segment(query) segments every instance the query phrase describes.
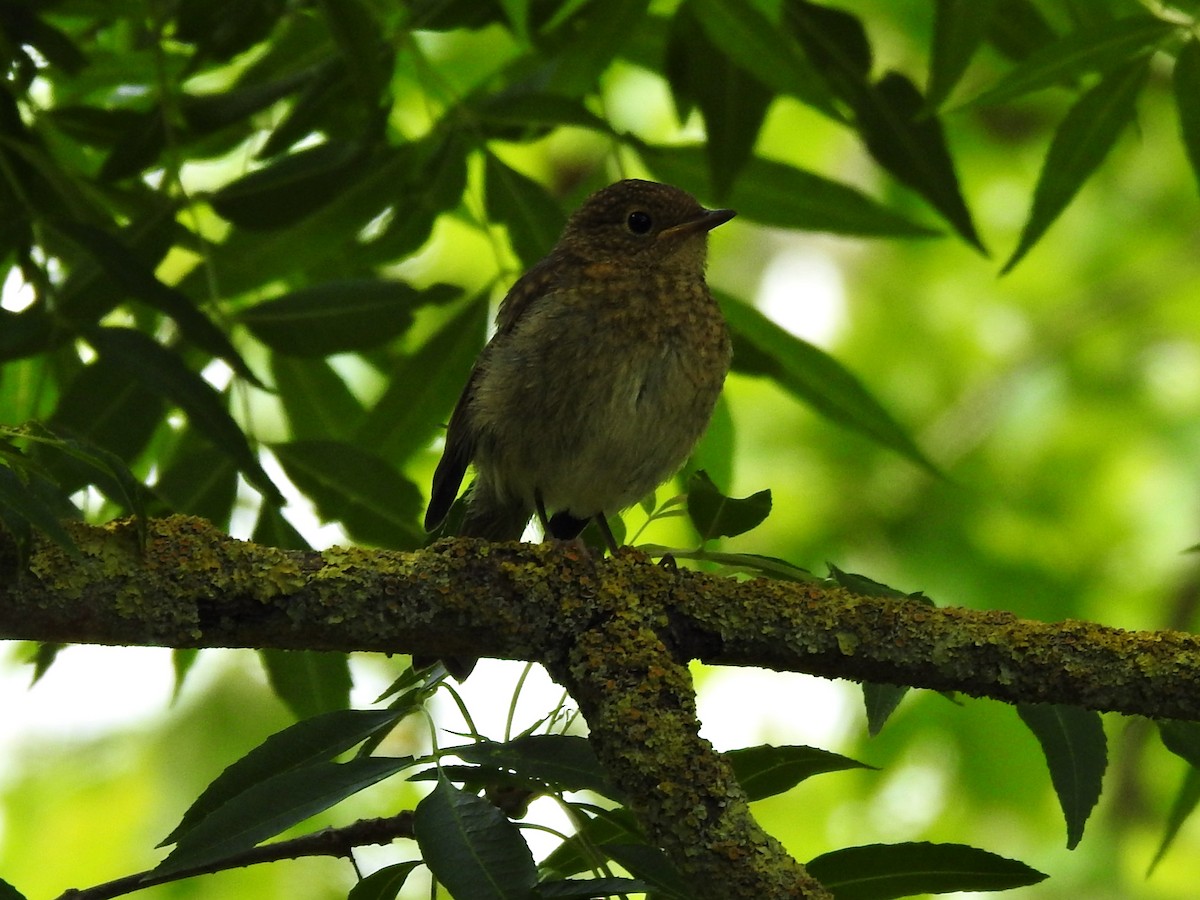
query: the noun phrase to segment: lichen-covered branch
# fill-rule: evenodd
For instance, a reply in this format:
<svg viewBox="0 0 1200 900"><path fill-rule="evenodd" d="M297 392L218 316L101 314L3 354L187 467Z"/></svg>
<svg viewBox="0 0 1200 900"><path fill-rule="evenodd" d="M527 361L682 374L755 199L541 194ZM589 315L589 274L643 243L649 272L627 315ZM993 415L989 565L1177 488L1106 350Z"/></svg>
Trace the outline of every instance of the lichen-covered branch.
<svg viewBox="0 0 1200 900"><path fill-rule="evenodd" d="M644 826L684 873L722 897L824 897L824 891L755 823L725 761L700 737L686 661L762 666L865 681L890 682L1024 702L1053 702L1155 717L1200 720L1200 637L1176 632L1127 632L1085 622L1041 623L1003 613L932 607L910 600L860 596L839 588L763 580L744 581L653 565L636 551L598 560L569 545L494 544L450 539L413 553L337 548L321 552L285 551L234 540L197 518L173 517L149 522L144 547L130 522L70 526L78 554L44 541L33 549L27 570L19 572L0 534L0 638L181 647L242 647L421 653L427 656L491 656L541 661L573 694L588 721L598 755Z"/></svg>

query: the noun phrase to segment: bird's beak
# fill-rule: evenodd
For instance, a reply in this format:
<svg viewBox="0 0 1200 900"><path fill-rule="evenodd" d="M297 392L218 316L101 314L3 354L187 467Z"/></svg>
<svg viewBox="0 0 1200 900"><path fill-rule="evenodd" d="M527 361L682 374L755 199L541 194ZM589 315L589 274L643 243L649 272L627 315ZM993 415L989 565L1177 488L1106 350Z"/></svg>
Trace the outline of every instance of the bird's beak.
<svg viewBox="0 0 1200 900"><path fill-rule="evenodd" d="M665 229L659 233L658 238L660 240L707 232L732 219L737 213L731 209L706 209L697 217L688 221Z"/></svg>

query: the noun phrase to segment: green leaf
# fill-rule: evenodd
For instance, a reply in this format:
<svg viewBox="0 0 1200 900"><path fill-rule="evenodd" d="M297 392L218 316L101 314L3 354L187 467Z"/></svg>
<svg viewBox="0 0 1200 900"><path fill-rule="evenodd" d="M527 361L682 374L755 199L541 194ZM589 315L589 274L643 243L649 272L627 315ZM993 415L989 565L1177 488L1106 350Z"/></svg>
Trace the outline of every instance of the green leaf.
<svg viewBox="0 0 1200 900"><path fill-rule="evenodd" d="M557 21L542 27L543 37L544 78L554 91L570 96L578 96L596 91L598 79L628 40L630 32L638 28L645 16L649 4L648 0L608 0L604 3L568 3L561 5L555 16Z"/></svg>
<svg viewBox="0 0 1200 900"><path fill-rule="evenodd" d="M517 828L494 805L480 797L461 791L442 777L432 792L417 805L414 815L414 831L422 856L435 878L458 900L527 900L537 880L537 872L531 852Z"/></svg>
<svg viewBox="0 0 1200 900"><path fill-rule="evenodd" d="M998 0L988 33L988 41L1002 54L1013 60L1024 60L1039 49L1057 40L1058 35L1033 0Z"/></svg>
<svg viewBox="0 0 1200 900"><path fill-rule="evenodd" d="M1073 32L1037 50L994 85L970 101L971 106L1004 102L1053 85L1068 83L1090 72L1105 72L1132 61L1141 60L1174 31L1175 26L1153 16L1136 15Z"/></svg>
<svg viewBox="0 0 1200 900"><path fill-rule="evenodd" d="M88 328L83 334L100 357L124 368L140 380L143 386L181 408L191 423L234 461L253 484L271 500L282 504L283 500L261 466L245 435L226 409L220 394L198 374L189 369L178 355L136 330L116 327Z"/></svg>
<svg viewBox="0 0 1200 900"><path fill-rule="evenodd" d="M869 89L868 83L873 63L872 49L861 19L848 11L802 0L788 0L784 6L784 23L800 42L812 63L833 92L853 107L858 104L864 91Z"/></svg>
<svg viewBox="0 0 1200 900"><path fill-rule="evenodd" d="M298 290L248 308L238 316L238 321L248 327L257 338L279 353L305 357L319 357L341 352L367 349L385 343L405 331L412 323L413 311L421 305L446 303L460 294L457 288L441 284L420 291L399 281L364 279L331 282Z"/></svg>
<svg viewBox="0 0 1200 900"><path fill-rule="evenodd" d="M384 93L392 74L393 55L384 39L385 33L370 4L357 0L321 0L320 6L327 26L346 64L361 102L369 108L375 108L385 100Z"/></svg>
<svg viewBox="0 0 1200 900"><path fill-rule="evenodd" d="M352 684L347 654L334 652L276 650L268 648L258 651L272 689L298 719L304 719L323 713L348 707Z"/></svg>
<svg viewBox="0 0 1200 900"><path fill-rule="evenodd" d="M818 580L811 572L782 559L764 555L748 553L728 553L703 549L698 551L684 550L651 544L644 544L637 547L653 557L659 557L669 554L681 559L690 559L713 562L735 570L759 574L780 580L800 582L812 582Z"/></svg>
<svg viewBox="0 0 1200 900"><path fill-rule="evenodd" d="M522 736L505 743L485 741L445 749L444 753L454 755L468 762L487 764L510 771L518 777L544 783L566 790L592 790L609 797L613 797L613 790L599 764L588 740L584 737L558 734L537 734Z"/></svg>
<svg viewBox="0 0 1200 900"><path fill-rule="evenodd" d="M0 900L26 900L25 896L22 894L6 880L0 878Z"/></svg>
<svg viewBox="0 0 1200 900"><path fill-rule="evenodd" d="M414 860L383 867L360 881L353 887L347 896L347 900L395 900L411 872L424 863L419 860Z"/></svg>
<svg viewBox="0 0 1200 900"><path fill-rule="evenodd" d="M22 522L37 529L73 556L78 555L78 551L73 540L61 523L57 505L51 505L43 495L48 491L54 493L55 487L40 476L31 475L24 479L20 478L9 468L0 465L0 518L10 530L20 531Z"/></svg>
<svg viewBox="0 0 1200 900"><path fill-rule="evenodd" d="M899 706L909 689L908 686L868 682L863 682L862 688L869 735L874 738L881 732L887 721Z"/></svg>
<svg viewBox="0 0 1200 900"><path fill-rule="evenodd" d="M540 882L536 887L533 896L537 900L570 900L577 898L584 900L646 891L649 887L641 880L617 877L603 877L601 878L578 879Z"/></svg>
<svg viewBox="0 0 1200 900"><path fill-rule="evenodd" d="M1075 849L1082 837L1086 821L1100 796L1103 776L1107 765L1107 744L1099 712L1076 707L1052 704L1017 704L1017 711L1022 720L1038 739L1049 768L1052 781L1066 820L1068 849Z"/></svg>
<svg viewBox="0 0 1200 900"><path fill-rule="evenodd" d="M673 19L670 42L667 49L667 73L677 100L684 98L697 104L704 116L707 137L706 144L713 198L719 202L725 201L739 173L750 159L768 107L773 99L771 91L725 54L721 45L710 40L695 15L693 3L682 6Z"/></svg>
<svg viewBox="0 0 1200 900"><path fill-rule="evenodd" d="M392 775L412 765L413 758L367 757L353 759L343 763L319 762L273 776L250 787L218 807L178 838L176 847L154 871L155 875L166 875L206 865L230 855L244 851Z"/></svg>
<svg viewBox="0 0 1200 900"><path fill-rule="evenodd" d="M866 93L855 109L860 134L872 156L895 177L925 198L955 229L963 239L986 255L986 250L977 233L969 210L961 194L957 176L940 121L937 117L928 114L926 101L912 82L899 73L889 72Z"/></svg>
<svg viewBox="0 0 1200 900"><path fill-rule="evenodd" d="M897 452L936 475L937 469L923 454L909 435L852 374L822 350L788 333L751 306L718 293L718 298L731 330L761 356L756 373L770 376L785 389L833 421L867 436L881 445ZM738 350L735 342L735 368L740 369Z"/></svg>
<svg viewBox="0 0 1200 900"><path fill-rule="evenodd" d="M154 492L166 502L170 512L200 516L221 527L227 527L236 500L237 486L237 469L227 455L195 436L195 429L188 428L180 438L180 442L170 460L162 469L154 486Z"/></svg>
<svg viewBox="0 0 1200 900"><path fill-rule="evenodd" d="M284 228L309 215L335 198L361 176L365 153L359 144L341 141L328 142L293 152L229 183L210 196L209 202L219 215L241 227L256 230L271 230Z"/></svg>
<svg viewBox="0 0 1200 900"><path fill-rule="evenodd" d="M354 437L358 445L371 447L382 457L398 465L429 443L439 425L445 422L467 380L474 361L486 339L488 305L483 297L474 298L416 351L401 358L388 376L389 385L369 412Z"/></svg>
<svg viewBox="0 0 1200 900"><path fill-rule="evenodd" d="M1168 815L1161 842L1148 868L1146 878L1151 875L1159 863L1165 856L1182 826L1192 814L1200 800L1200 770L1189 766L1185 772L1184 779L1173 801Z"/></svg>
<svg viewBox="0 0 1200 900"><path fill-rule="evenodd" d="M781 746L761 745L730 751L724 754L731 765L739 783L751 801L759 800L786 792L804 780L814 775L856 768L874 768L858 761L825 750L804 746Z"/></svg>
<svg viewBox="0 0 1200 900"><path fill-rule="evenodd" d="M324 439L350 440L364 420L365 412L361 404L340 376L324 358L303 358L274 353L270 363L275 387L288 419L290 434L293 439Z"/></svg>
<svg viewBox="0 0 1200 900"><path fill-rule="evenodd" d="M938 231L916 223L891 210L854 188L787 164L755 157L746 164L726 201L742 216L764 225L860 236L920 237L937 236ZM639 149L649 168L665 181L687 187L704 197L714 196L704 150L699 147L643 146Z"/></svg>
<svg viewBox="0 0 1200 900"><path fill-rule="evenodd" d="M954 90L975 53L984 40L992 23L997 0L936 0L932 47L930 54L930 69L926 95L926 105L929 110L937 110Z"/></svg>
<svg viewBox="0 0 1200 900"><path fill-rule="evenodd" d="M562 231L566 220L562 210L542 185L513 169L489 153L486 157L485 169L487 214L491 221L503 223L507 228L511 244L517 256L526 267L532 266L552 249Z"/></svg>
<svg viewBox="0 0 1200 900"><path fill-rule="evenodd" d="M687 508L688 514L702 541L707 541L717 537L735 536L751 530L767 518L771 510L771 490L762 490L746 498L732 498L722 494L704 471L698 471L690 477L687 488Z"/></svg>
<svg viewBox="0 0 1200 900"><path fill-rule="evenodd" d="M1200 42L1194 38L1182 46L1176 59L1173 76L1174 91L1181 136L1195 175L1200 183Z"/></svg>
<svg viewBox="0 0 1200 900"><path fill-rule="evenodd" d="M1113 70L1074 104L1056 130L1039 176L1030 212L1015 250L1002 269L1001 274L1009 272L1035 244L1072 199L1084 182L1105 158L1123 129L1133 119L1136 99L1148 75L1149 56L1129 65Z"/></svg>
<svg viewBox="0 0 1200 900"><path fill-rule="evenodd" d="M788 94L834 118L840 118L822 79L802 50L778 24L771 21L754 5L734 0L690 0L696 16L712 43L722 48L725 54L764 85L784 94Z"/></svg>
<svg viewBox="0 0 1200 900"><path fill-rule="evenodd" d="M1161 738L1164 745L1168 750L1188 762L1193 768L1200 769L1200 723L1171 720L1158 722Z"/></svg>
<svg viewBox="0 0 1200 900"><path fill-rule="evenodd" d="M424 500L416 487L380 458L356 445L337 441L308 440L272 445L272 449L290 479L311 499L324 519L340 521L355 540L377 546L398 549L414 549L424 543L424 534L417 524Z"/></svg>
<svg viewBox="0 0 1200 900"><path fill-rule="evenodd" d="M607 121L588 110L579 98L540 91L525 85L518 85L501 93L485 92L471 98L470 110L486 123L501 126L580 127L608 134L614 133L612 127Z"/></svg>
<svg viewBox="0 0 1200 900"><path fill-rule="evenodd" d="M846 848L821 855L807 863L809 874L833 892L838 900L888 900L926 893L945 893L955 891L998 891L1034 884L1044 880L1047 876L1018 861L1009 859L975 848L957 844L904 843L891 845L880 844Z"/></svg>
<svg viewBox="0 0 1200 900"><path fill-rule="evenodd" d="M212 782L189 808L177 826L158 846L176 843L221 806L277 775L300 770L306 771L317 762L329 760L359 743L378 730L399 720L406 713L388 709L378 710L339 710L298 722L267 738L264 742L227 768Z"/></svg>

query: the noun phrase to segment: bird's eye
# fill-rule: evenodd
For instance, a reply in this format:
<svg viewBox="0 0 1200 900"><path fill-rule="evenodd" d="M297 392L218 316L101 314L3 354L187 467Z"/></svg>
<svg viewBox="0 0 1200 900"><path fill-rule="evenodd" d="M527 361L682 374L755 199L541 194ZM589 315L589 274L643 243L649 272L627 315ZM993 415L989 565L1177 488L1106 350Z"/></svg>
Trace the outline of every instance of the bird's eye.
<svg viewBox="0 0 1200 900"><path fill-rule="evenodd" d="M645 234L652 228L653 222L651 216L645 211L637 210L630 213L627 220L627 227L632 233L640 235Z"/></svg>

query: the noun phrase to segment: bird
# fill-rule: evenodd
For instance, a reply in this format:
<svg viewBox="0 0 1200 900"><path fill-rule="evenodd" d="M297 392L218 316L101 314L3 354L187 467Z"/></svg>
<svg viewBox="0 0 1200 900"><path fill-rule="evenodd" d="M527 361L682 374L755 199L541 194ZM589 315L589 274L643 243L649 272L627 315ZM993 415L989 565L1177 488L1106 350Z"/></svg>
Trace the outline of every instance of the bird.
<svg viewBox="0 0 1200 900"><path fill-rule="evenodd" d="M650 181L626 178L592 193L570 217L552 250L516 281L499 305L494 333L477 358L448 422L443 453L434 473L424 526L431 532L443 524L471 464L475 471L458 535L500 541L518 541L535 514L546 537L571 541L594 519L611 553L619 550L606 517L635 504L682 468L708 424L732 361L729 330L705 280L708 232L735 217L732 209L707 209L682 188Z"/></svg>

